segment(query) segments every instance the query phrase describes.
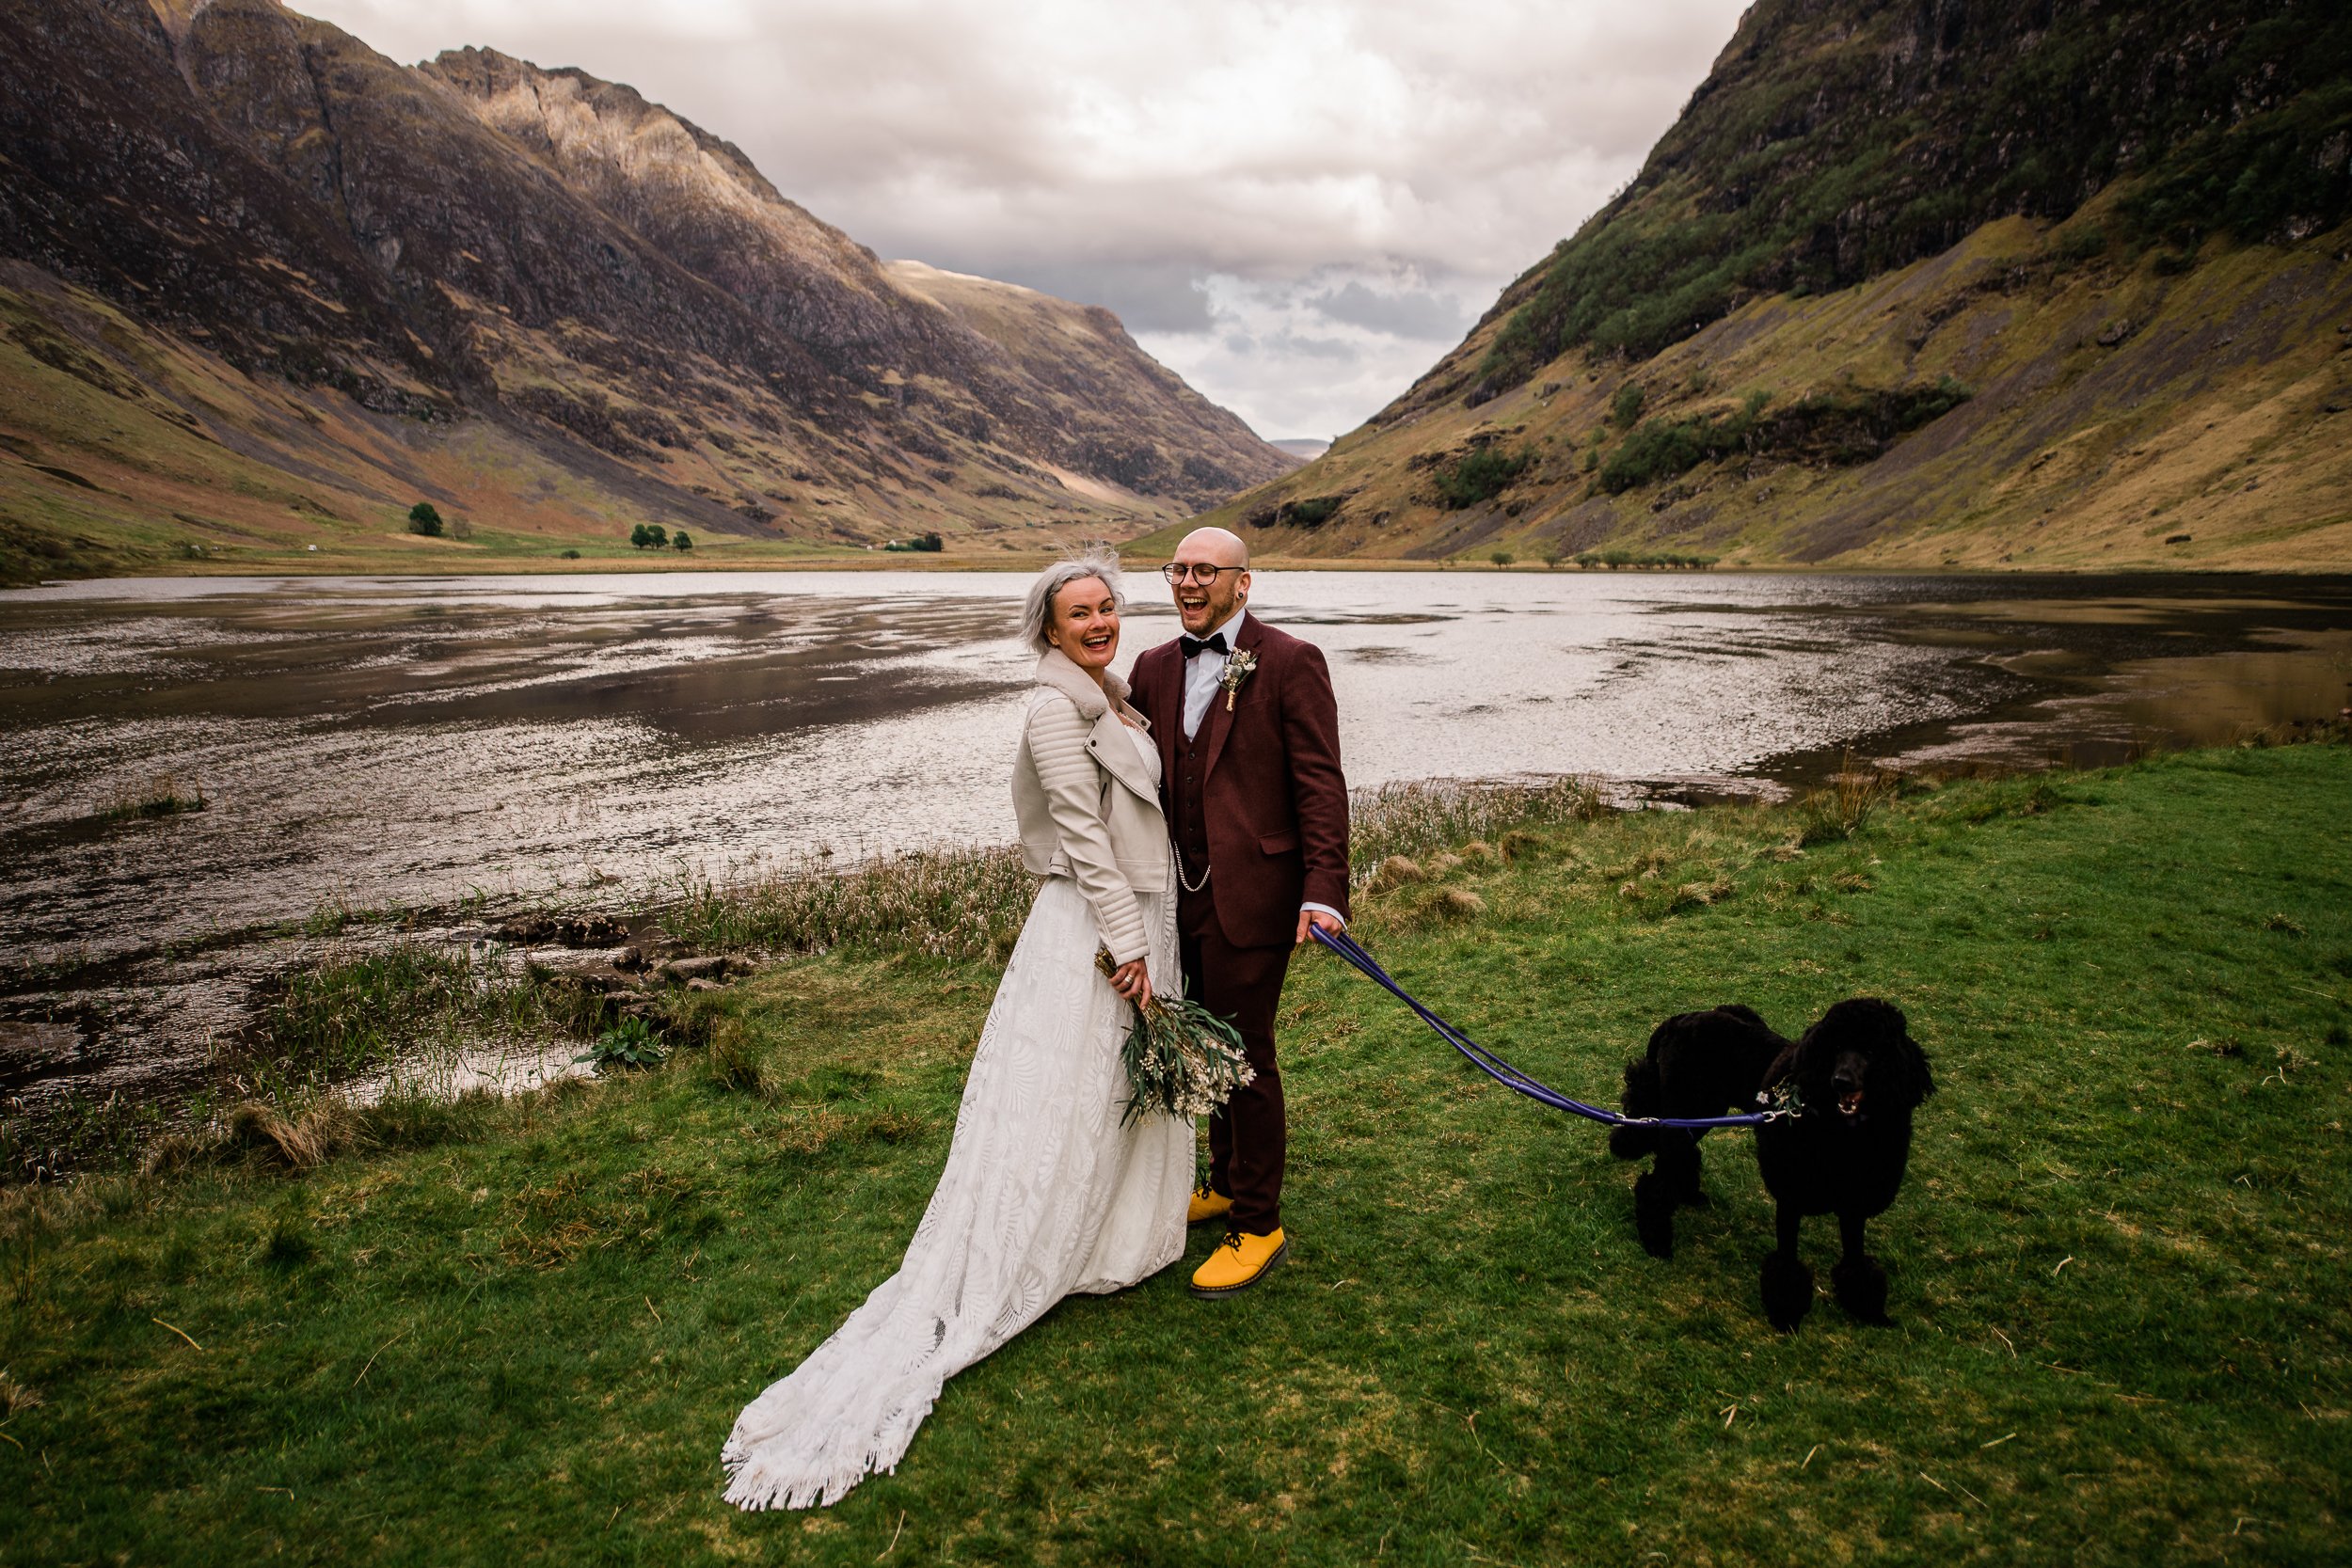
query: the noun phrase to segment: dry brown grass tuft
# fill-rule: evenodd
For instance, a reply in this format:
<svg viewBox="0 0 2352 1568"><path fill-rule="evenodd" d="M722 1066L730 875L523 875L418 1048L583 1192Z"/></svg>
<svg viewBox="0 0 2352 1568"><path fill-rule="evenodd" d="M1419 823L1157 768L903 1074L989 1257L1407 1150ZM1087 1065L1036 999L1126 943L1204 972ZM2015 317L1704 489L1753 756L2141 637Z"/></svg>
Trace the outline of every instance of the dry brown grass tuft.
<svg viewBox="0 0 2352 1568"><path fill-rule="evenodd" d="M1390 892L1403 886L1426 880L1427 872L1420 863L1402 855L1391 855L1380 863L1367 884L1367 891L1375 895Z"/></svg>
<svg viewBox="0 0 2352 1568"><path fill-rule="evenodd" d="M858 1137L863 1117L827 1106L809 1107L785 1118L778 1128L774 1146L781 1154L812 1158Z"/></svg>
<svg viewBox="0 0 2352 1568"><path fill-rule="evenodd" d="M118 786L97 808L96 816L111 820L157 816L205 810L209 803L199 784L182 780L176 773L166 770Z"/></svg>
<svg viewBox="0 0 2352 1568"><path fill-rule="evenodd" d="M1571 777L1533 784L1485 784L1446 782L1387 784L1357 796L1352 804L1351 843L1358 881L1369 882L1391 858L1424 855L1476 841L1490 842L1504 831L1524 823L1598 819L1613 811L1596 782Z"/></svg>
<svg viewBox="0 0 2352 1568"><path fill-rule="evenodd" d="M1418 926L1437 926L1465 923L1478 918L1486 912L1486 902L1478 895L1464 889L1431 889L1425 890L1411 900L1405 912L1409 923Z"/></svg>
<svg viewBox="0 0 2352 1568"><path fill-rule="evenodd" d="M1499 844L1499 851L1503 861L1516 863L1539 855L1550 847L1549 841L1534 833L1524 831L1513 831L1503 833Z"/></svg>
<svg viewBox="0 0 2352 1568"><path fill-rule="evenodd" d="M24 1411L39 1407L44 1402L39 1392L15 1378L9 1370L0 1368L0 1422L11 1419Z"/></svg>
<svg viewBox="0 0 2352 1568"><path fill-rule="evenodd" d="M1799 833L1799 844L1807 846L1848 839L1860 832L1878 807L1899 797L1903 783L1901 774L1883 768L1858 768L1850 752L1839 772L1832 776L1829 788L1810 793L1802 803L1803 819Z"/></svg>
<svg viewBox="0 0 2352 1568"><path fill-rule="evenodd" d="M230 1111L228 1126L230 1143L275 1160L293 1169L312 1169L353 1142L356 1130L355 1118L339 1102L322 1102L290 1117L265 1103L246 1102Z"/></svg>
<svg viewBox="0 0 2352 1568"><path fill-rule="evenodd" d="M140 1161L140 1174L151 1176L162 1175L184 1169L198 1163L212 1151L215 1146L192 1134L182 1132L167 1132L159 1136L147 1148Z"/></svg>
<svg viewBox="0 0 2352 1568"><path fill-rule="evenodd" d="M1719 877L1704 881L1692 881L1678 885L1665 906L1665 912L1671 913L1689 909L1709 907L1730 896L1734 890L1734 882L1728 877Z"/></svg>
<svg viewBox="0 0 2352 1568"><path fill-rule="evenodd" d="M897 1144L919 1140L930 1131L931 1124L919 1115L898 1108L885 1108L875 1113L867 1119L866 1135L884 1143Z"/></svg>

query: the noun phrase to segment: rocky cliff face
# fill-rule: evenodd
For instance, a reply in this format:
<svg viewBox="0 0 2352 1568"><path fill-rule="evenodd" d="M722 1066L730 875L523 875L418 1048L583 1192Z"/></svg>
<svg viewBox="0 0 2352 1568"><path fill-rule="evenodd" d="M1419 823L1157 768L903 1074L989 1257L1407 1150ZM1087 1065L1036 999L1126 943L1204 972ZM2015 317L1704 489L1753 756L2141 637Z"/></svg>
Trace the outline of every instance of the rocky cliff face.
<svg viewBox="0 0 2352 1568"><path fill-rule="evenodd" d="M1883 565L2352 564L2352 482L2339 414L2352 403L2339 326L2352 317L2352 13L2303 0L1759 0L1629 188L1510 287L1467 340L1393 404L1309 468L1220 510L1286 553L1547 558L1595 550Z"/></svg>
<svg viewBox="0 0 2352 1568"><path fill-rule="evenodd" d="M1047 348L977 330L952 309L903 286L866 249L782 197L735 148L620 86L472 49L408 69L269 0L47 0L0 14L0 537L52 562L128 564L161 548L220 555L334 541L336 530L429 495L523 535L601 534L634 519L785 539L869 541L914 532L1041 546L1072 532L1123 532L1186 514L1293 465L1108 329L1126 349L1059 366Z"/></svg>

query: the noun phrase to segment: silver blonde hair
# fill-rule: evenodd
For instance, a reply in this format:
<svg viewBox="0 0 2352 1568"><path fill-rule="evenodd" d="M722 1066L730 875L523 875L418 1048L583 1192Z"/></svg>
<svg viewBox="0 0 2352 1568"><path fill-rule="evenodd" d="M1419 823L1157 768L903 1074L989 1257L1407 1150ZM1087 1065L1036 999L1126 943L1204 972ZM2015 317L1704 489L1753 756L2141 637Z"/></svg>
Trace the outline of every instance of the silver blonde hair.
<svg viewBox="0 0 2352 1568"><path fill-rule="evenodd" d="M1071 583L1089 578L1100 578L1109 590L1119 610L1123 613L1127 605L1121 583L1120 563L1116 553L1108 545L1090 545L1045 568L1032 582L1025 601L1023 625L1025 640L1033 652L1041 657L1052 647L1046 634L1051 625L1056 595Z"/></svg>

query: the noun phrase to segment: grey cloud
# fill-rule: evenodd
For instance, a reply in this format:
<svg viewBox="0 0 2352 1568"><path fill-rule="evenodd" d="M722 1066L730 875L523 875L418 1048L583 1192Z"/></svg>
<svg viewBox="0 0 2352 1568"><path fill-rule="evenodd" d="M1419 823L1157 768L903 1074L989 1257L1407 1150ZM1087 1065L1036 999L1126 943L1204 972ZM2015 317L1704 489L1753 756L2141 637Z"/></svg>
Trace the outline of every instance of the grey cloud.
<svg viewBox="0 0 2352 1568"><path fill-rule="evenodd" d="M1378 293L1359 280L1351 280L1343 287L1308 296L1306 304L1332 320L1394 337L1451 342L1457 340L1470 323L1470 314L1455 300L1442 297L1424 290L1410 290L1391 293Z"/></svg>
<svg viewBox="0 0 2352 1568"><path fill-rule="evenodd" d="M1313 337L1294 333L1283 333L1266 340L1265 346L1276 354L1323 360L1352 362L1360 356L1354 344L1336 339Z"/></svg>

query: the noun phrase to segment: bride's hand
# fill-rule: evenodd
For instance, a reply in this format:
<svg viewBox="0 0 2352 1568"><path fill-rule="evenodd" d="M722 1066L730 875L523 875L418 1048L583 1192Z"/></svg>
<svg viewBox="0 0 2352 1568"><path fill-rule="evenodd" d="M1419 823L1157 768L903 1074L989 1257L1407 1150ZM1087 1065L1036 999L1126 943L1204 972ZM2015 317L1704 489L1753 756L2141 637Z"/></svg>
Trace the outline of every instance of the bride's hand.
<svg viewBox="0 0 2352 1568"><path fill-rule="evenodd" d="M1140 1006L1149 1002L1151 997L1151 986L1146 960L1139 958L1117 968L1110 976L1110 982L1117 993Z"/></svg>

